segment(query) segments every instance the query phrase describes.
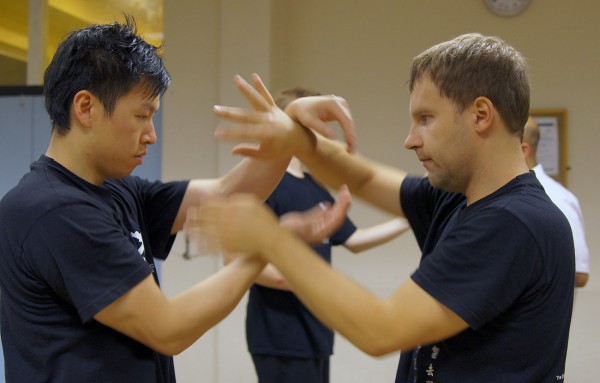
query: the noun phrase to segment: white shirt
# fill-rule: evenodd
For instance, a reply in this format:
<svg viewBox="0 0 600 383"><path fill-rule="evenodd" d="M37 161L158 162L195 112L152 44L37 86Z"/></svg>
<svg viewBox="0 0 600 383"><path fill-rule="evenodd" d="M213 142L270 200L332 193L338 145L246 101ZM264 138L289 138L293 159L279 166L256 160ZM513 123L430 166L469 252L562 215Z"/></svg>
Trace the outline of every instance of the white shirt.
<svg viewBox="0 0 600 383"><path fill-rule="evenodd" d="M572 193L561 184L546 174L541 164L537 164L533 169L538 179L544 188L548 196L563 213L569 221L573 234L575 252L576 272L583 273L589 273L589 250L585 238L585 230L583 217L578 200L573 193Z"/></svg>

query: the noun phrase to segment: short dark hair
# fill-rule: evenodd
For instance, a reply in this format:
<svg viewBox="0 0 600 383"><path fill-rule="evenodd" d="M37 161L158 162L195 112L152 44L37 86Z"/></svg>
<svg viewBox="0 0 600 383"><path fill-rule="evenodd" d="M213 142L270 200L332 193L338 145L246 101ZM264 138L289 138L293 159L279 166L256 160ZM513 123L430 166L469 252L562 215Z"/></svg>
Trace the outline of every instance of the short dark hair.
<svg viewBox="0 0 600 383"><path fill-rule="evenodd" d="M170 76L157 52L160 48L149 44L137 35L136 24L134 18L125 14L125 24L117 23L94 25L72 32L60 43L56 52L44 75L44 92L46 109L52 121L52 129L63 135L70 130L70 110L75 94L82 90L87 90L99 98L109 115L113 110L117 100L138 85L142 86L149 99L164 94L170 83Z"/></svg>
<svg viewBox="0 0 600 383"><path fill-rule="evenodd" d="M416 83L425 75L429 76L443 97L450 98L461 112L478 97L483 96L489 98L510 131L522 138L524 126L528 118L530 102L530 91L526 68L526 60L518 51L499 38L474 33L459 36L452 40L433 46L414 58L409 81L409 90L412 91Z"/></svg>

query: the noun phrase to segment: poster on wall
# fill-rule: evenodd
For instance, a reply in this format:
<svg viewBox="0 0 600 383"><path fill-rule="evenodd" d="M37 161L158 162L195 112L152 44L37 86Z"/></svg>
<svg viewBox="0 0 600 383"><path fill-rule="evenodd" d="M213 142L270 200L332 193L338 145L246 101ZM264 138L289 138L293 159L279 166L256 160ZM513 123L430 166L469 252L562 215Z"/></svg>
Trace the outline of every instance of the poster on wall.
<svg viewBox="0 0 600 383"><path fill-rule="evenodd" d="M553 117L540 117L536 118L540 132L540 140L538 144L537 155L538 160L543 166L545 172L551 176L557 176L560 174L559 161L559 135L557 118L552 116Z"/></svg>
<svg viewBox="0 0 600 383"><path fill-rule="evenodd" d="M537 121L540 132L540 140L538 144L537 154L538 162L542 164L546 173L553 178L567 187L567 154L566 150L567 146L567 113L566 109L532 109L529 114Z"/></svg>

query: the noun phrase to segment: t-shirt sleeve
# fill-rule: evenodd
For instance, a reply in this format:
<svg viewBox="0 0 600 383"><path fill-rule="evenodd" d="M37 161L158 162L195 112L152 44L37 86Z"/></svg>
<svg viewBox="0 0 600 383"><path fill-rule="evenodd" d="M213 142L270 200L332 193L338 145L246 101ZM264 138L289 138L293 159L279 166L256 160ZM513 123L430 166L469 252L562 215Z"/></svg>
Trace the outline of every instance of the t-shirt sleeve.
<svg viewBox="0 0 600 383"><path fill-rule="evenodd" d="M83 203L59 207L51 211L39 220L32 228L30 234L37 241L26 241L23 250L23 266L43 282L46 287L75 307L82 322L87 322L100 311L151 274L150 268L121 227L115 224L115 218L108 212Z"/></svg>
<svg viewBox="0 0 600 383"><path fill-rule="evenodd" d="M354 223L350 219L349 217L346 217L344 221L340 227L331 235L330 241L332 245L341 245L345 243L348 239L357 229Z"/></svg>
<svg viewBox="0 0 600 383"><path fill-rule="evenodd" d="M145 180L133 177L136 181L139 189L145 224L148 231L148 238L150 243L153 256L160 259L165 259L168 255L175 239L175 235L170 234L171 229L178 213L189 182L187 181L170 182L164 183L159 181L149 182Z"/></svg>

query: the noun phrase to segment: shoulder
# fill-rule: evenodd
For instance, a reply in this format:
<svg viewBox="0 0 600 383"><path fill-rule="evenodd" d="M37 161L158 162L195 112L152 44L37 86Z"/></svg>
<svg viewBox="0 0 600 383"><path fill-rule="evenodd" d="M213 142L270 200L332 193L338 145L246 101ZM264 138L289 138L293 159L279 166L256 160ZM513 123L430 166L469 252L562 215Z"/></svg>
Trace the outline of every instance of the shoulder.
<svg viewBox="0 0 600 383"><path fill-rule="evenodd" d="M535 222L546 226L564 218L556 206L545 191L543 186L534 173L530 172L519 176L497 191L483 201L482 205L492 208L501 209L511 215L524 222Z"/></svg>
<svg viewBox="0 0 600 383"><path fill-rule="evenodd" d="M505 231L510 232L509 238L516 240L520 237L522 241L529 241L537 246L545 247L549 244L553 244L558 248L562 248L561 242L565 242L564 238L570 231L569 223L562 212L550 199L533 173L519 176L496 192L477 203L480 215L485 218L487 227L494 227L496 231Z"/></svg>
<svg viewBox="0 0 600 383"><path fill-rule="evenodd" d="M124 198L146 199L157 198L170 198L177 195L177 198L182 198L189 184L187 180L181 181L163 182L159 180L152 181L135 176L129 176L119 179L107 179L104 185L112 194Z"/></svg>
<svg viewBox="0 0 600 383"><path fill-rule="evenodd" d="M41 216L59 208L67 206L95 206L102 204L103 198L109 198L108 192L103 192L101 188L81 180L61 167L50 164L48 166L36 167L32 166L32 170L23 177L17 186L7 193L0 204L2 213L18 217L23 220Z"/></svg>

